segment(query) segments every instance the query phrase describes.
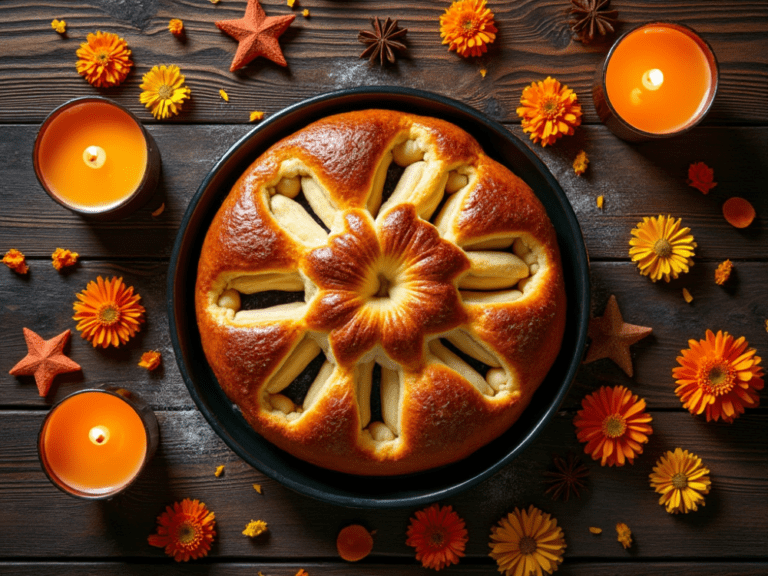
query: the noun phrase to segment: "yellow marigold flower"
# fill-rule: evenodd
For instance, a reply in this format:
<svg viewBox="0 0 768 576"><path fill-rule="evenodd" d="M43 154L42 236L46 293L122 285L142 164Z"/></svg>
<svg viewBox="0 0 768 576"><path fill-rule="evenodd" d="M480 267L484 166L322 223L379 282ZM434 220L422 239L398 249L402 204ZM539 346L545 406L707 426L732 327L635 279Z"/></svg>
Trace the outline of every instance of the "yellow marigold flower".
<svg viewBox="0 0 768 576"><path fill-rule="evenodd" d="M674 452L668 451L658 460L649 477L651 486L660 495L659 504L665 506L668 513L675 514L680 512L685 513L697 510L699 504L705 505L703 494L709 494L711 482L708 475L710 471L703 466L701 459L686 450L677 447Z"/></svg>
<svg viewBox="0 0 768 576"><path fill-rule="evenodd" d="M225 467L224 465L220 465L216 467L215 473L214 473L216 477L220 477L223 474Z"/></svg>
<svg viewBox="0 0 768 576"><path fill-rule="evenodd" d="M184 31L183 21L179 19L171 19L168 24L168 29L174 36L178 37L182 35Z"/></svg>
<svg viewBox="0 0 768 576"><path fill-rule="evenodd" d="M687 303L691 303L694 299L692 295L688 289L683 287L682 292L683 297L686 302Z"/></svg>
<svg viewBox="0 0 768 576"><path fill-rule="evenodd" d="M264 115L264 112L260 111L252 111L250 114L250 120L251 122L262 119Z"/></svg>
<svg viewBox="0 0 768 576"><path fill-rule="evenodd" d="M92 342L94 347L101 346L105 348L111 345L116 347L125 343L139 331L140 324L144 322L145 308L138 303L141 297L134 293L133 287L126 287L122 279L114 277L107 282L99 276L96 282L90 281L84 290L76 295L79 301L74 303L73 307L76 313L72 318L78 322L76 328L82 332L82 337Z"/></svg>
<svg viewBox="0 0 768 576"><path fill-rule="evenodd" d="M227 93L224 89L220 89L219 92L220 96L223 100L227 102L229 101L229 97Z"/></svg>
<svg viewBox="0 0 768 576"><path fill-rule="evenodd" d="M161 353L158 351L149 351L143 353L140 361L138 364L138 366L145 368L150 371L154 370L160 366L161 360Z"/></svg>
<svg viewBox="0 0 768 576"><path fill-rule="evenodd" d="M51 22L51 26L53 30L60 34L66 33L66 21L62 20L55 19Z"/></svg>
<svg viewBox="0 0 768 576"><path fill-rule="evenodd" d="M632 237L629 242L630 246L629 254L633 262L637 262L641 274L649 276L652 281L663 279L669 283L670 278L676 279L680 273L687 273L693 264L694 249L697 245L689 228L680 228L681 219L676 220L670 216L665 217L661 215L657 217L646 217L631 231Z"/></svg>
<svg viewBox="0 0 768 576"><path fill-rule="evenodd" d="M143 91L140 96L140 102L150 109L155 118L162 119L178 114L184 101L190 97L191 93L190 89L184 85L185 79L176 65L162 66L155 66L143 76L143 81L140 87Z"/></svg>
<svg viewBox="0 0 768 576"><path fill-rule="evenodd" d="M682 355L675 359L681 365L673 368L672 374L677 384L675 392L687 410L692 414L699 415L705 413L707 421L721 419L725 422L731 423L745 411L745 406L756 407L759 403L759 391L764 388L763 369L759 365L761 361L754 348L748 348L748 343L744 337L735 340L728 332L718 331L716 335L710 330L706 330L705 340L689 340L689 349L681 350Z"/></svg>
<svg viewBox="0 0 768 576"><path fill-rule="evenodd" d="M75 265L80 255L67 249L57 248L52 255L52 265L57 270L61 270L62 268Z"/></svg>
<svg viewBox="0 0 768 576"><path fill-rule="evenodd" d="M530 138L534 143L540 140L543 147L553 144L556 140L565 135L573 135L575 127L581 125L582 109L576 94L570 89L555 79L548 77L543 81L535 82L523 89L521 100L521 106L515 111L522 119L523 132L530 133Z"/></svg>
<svg viewBox="0 0 768 576"><path fill-rule="evenodd" d="M581 150L577 155L573 163L573 168L576 175L579 176L585 172L589 163L588 157L585 151Z"/></svg>
<svg viewBox="0 0 768 576"><path fill-rule="evenodd" d="M125 40L112 33L103 33L98 30L96 34L88 34L86 42L81 44L76 53L79 59L76 64L77 72L81 75L91 84L97 87L112 87L121 84L125 79L133 64L130 58L131 52L128 48Z"/></svg>
<svg viewBox="0 0 768 576"><path fill-rule="evenodd" d="M11 249L2 257L2 262L8 266L12 270L20 274L26 274L29 269L26 263L24 254L16 249Z"/></svg>
<svg viewBox="0 0 768 576"><path fill-rule="evenodd" d="M497 30L494 20L494 15L486 5L486 0L459 0L452 3L440 18L440 32L443 39L442 44L449 44L449 51L455 51L463 57L472 56L479 56L487 51L487 45L495 40Z"/></svg>
<svg viewBox="0 0 768 576"><path fill-rule="evenodd" d="M715 272L715 281L717 285L722 285L729 279L733 266L732 262L728 259L719 264Z"/></svg>
<svg viewBox="0 0 768 576"><path fill-rule="evenodd" d="M261 520L251 520L246 526L242 534L249 537L253 538L258 536L263 533L267 530L267 523Z"/></svg>
<svg viewBox="0 0 768 576"><path fill-rule="evenodd" d="M601 534L602 533L602 529L598 527L589 527L590 534L591 533L597 535Z"/></svg>
<svg viewBox="0 0 768 576"><path fill-rule="evenodd" d="M182 501L166 507L166 511L158 517L157 533L149 536L148 541L151 546L165 548L165 553L178 562L196 559L206 556L216 535L215 528L215 514L208 510L204 503L186 498Z"/></svg>
<svg viewBox="0 0 768 576"><path fill-rule="evenodd" d="M632 535L631 531L628 526L624 523L617 523L616 527L617 535L617 540L622 544L625 549L631 547L632 543Z"/></svg>
<svg viewBox="0 0 768 576"><path fill-rule="evenodd" d="M490 556L496 560L499 571L509 576L518 576L534 574L540 576L544 573L550 574L557 570L563 559L563 553L566 546L562 529L557 524L557 520L530 504L528 511L515 508L513 512L502 518L497 525L491 528Z"/></svg>

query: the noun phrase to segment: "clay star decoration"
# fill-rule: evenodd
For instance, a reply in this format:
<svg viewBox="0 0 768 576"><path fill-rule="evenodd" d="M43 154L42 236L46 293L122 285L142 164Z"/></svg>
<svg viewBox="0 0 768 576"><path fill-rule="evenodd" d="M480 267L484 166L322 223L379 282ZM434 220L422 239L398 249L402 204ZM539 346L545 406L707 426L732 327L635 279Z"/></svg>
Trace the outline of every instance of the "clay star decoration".
<svg viewBox="0 0 768 576"><path fill-rule="evenodd" d="M47 396L53 380L56 375L80 370L81 366L63 354L63 349L69 338L71 333L69 329L49 340L43 340L39 335L25 327L23 330L29 353L11 369L9 373L14 376L25 375L34 375L40 396Z"/></svg>
<svg viewBox="0 0 768 576"><path fill-rule="evenodd" d="M232 72L244 66L257 57L263 56L282 66L288 66L282 52L277 39L290 25L295 18L295 14L273 17L267 17L258 0L248 0L245 14L243 18L236 20L229 20L214 22L218 28L238 41L239 45L230 68Z"/></svg>
<svg viewBox="0 0 768 576"><path fill-rule="evenodd" d="M603 316L599 318L590 319L588 334L591 339L591 343L584 364L605 358L610 358L631 378L633 374L633 367L629 347L652 333L652 328L628 324L623 321L615 296L611 295Z"/></svg>

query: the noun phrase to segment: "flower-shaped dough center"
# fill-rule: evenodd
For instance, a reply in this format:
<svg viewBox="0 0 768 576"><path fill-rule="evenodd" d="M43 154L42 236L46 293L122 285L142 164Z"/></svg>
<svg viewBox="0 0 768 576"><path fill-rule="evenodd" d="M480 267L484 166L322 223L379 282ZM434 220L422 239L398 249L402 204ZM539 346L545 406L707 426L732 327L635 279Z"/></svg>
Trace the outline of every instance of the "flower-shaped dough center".
<svg viewBox="0 0 768 576"><path fill-rule="evenodd" d="M391 209L374 221L370 214L362 210L350 210L344 214L344 229L332 235L327 246L313 250L305 260L305 272L319 289L307 318L309 329L328 333L331 350L337 362L348 364L376 358L386 364L388 360L415 370L424 360L424 337L453 329L466 319L455 281L469 266L469 261L461 249L441 238L434 226L418 217L412 204L402 204Z"/></svg>

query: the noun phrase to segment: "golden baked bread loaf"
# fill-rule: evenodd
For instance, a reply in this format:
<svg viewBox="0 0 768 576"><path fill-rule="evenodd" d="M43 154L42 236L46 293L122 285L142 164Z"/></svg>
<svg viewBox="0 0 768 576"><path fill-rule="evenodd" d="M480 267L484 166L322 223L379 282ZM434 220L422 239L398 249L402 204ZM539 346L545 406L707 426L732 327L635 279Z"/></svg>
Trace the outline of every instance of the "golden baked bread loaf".
<svg viewBox="0 0 768 576"><path fill-rule="evenodd" d="M488 157L470 135L447 121L388 110L366 110L327 117L278 142L258 158L238 180L213 219L201 249L195 292L197 320L205 354L221 387L259 434L285 451L319 466L351 474L384 475L411 473L457 461L499 436L517 420L550 368L560 348L565 322L565 292L556 235L543 207L529 187L510 170ZM242 310L248 294L293 294L292 303ZM292 381L314 368L312 383L302 399L290 394ZM396 175L395 165L402 173L388 198L384 190L388 172Z"/></svg>

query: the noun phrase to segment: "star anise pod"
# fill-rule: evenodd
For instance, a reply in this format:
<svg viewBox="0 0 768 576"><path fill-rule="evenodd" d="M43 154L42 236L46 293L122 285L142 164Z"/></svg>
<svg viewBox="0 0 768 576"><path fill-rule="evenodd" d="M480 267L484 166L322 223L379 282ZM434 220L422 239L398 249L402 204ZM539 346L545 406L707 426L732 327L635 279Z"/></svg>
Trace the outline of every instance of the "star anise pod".
<svg viewBox="0 0 768 576"><path fill-rule="evenodd" d="M584 44L592 41L596 35L604 36L615 31L615 26L617 22L618 14L618 10L609 10L610 6L610 0L571 0L572 5L570 15L575 18L569 22L570 28Z"/></svg>
<svg viewBox="0 0 768 576"><path fill-rule="evenodd" d="M394 63L396 59L395 50L402 51L406 49L406 45L401 41L407 33L407 29L398 27L397 20L393 20L388 17L383 25L381 23L378 17L371 19L371 24L374 28L373 32L369 31L360 31L358 35L358 41L368 45L366 49L361 53L360 58L369 57L370 61L374 62L378 56L382 67L385 63L385 58L390 63Z"/></svg>
<svg viewBox="0 0 768 576"><path fill-rule="evenodd" d="M571 492L579 498L579 490L585 487L583 480L589 473L588 468L582 463L580 458L576 457L570 452L567 456L567 460L557 455L553 456L553 462L556 469L543 472L544 476L548 477L544 482L551 485L545 490L545 494L550 494L553 500L557 500L564 495L564 499L567 503Z"/></svg>

